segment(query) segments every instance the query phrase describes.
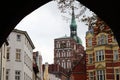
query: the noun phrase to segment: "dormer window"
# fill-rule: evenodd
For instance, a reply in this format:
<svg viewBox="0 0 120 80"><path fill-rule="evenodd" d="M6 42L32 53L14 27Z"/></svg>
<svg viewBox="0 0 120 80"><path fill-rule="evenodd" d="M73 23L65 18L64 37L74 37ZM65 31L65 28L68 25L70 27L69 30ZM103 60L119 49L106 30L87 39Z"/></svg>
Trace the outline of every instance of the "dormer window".
<svg viewBox="0 0 120 80"><path fill-rule="evenodd" d="M88 38L88 46L92 46L92 38Z"/></svg>
<svg viewBox="0 0 120 80"><path fill-rule="evenodd" d="M102 35L98 36L98 45L106 44L107 42L106 37L103 33Z"/></svg>
<svg viewBox="0 0 120 80"><path fill-rule="evenodd" d="M21 41L21 35L17 34L17 35L16 38L17 36L17 41Z"/></svg>

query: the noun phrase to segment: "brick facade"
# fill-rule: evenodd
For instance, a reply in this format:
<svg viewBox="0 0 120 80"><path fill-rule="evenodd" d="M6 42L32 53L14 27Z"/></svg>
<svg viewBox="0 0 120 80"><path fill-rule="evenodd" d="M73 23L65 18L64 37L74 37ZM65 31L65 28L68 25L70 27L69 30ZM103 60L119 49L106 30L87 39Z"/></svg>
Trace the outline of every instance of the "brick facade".
<svg viewBox="0 0 120 80"><path fill-rule="evenodd" d="M91 35L91 30L88 30L86 36L86 68L87 74L86 72L87 77L87 80L120 80L120 56L119 47L110 28L101 20L99 18L96 24L98 24L93 28L92 32L94 33L92 34ZM90 45L90 43L89 39L92 38L92 45Z"/></svg>

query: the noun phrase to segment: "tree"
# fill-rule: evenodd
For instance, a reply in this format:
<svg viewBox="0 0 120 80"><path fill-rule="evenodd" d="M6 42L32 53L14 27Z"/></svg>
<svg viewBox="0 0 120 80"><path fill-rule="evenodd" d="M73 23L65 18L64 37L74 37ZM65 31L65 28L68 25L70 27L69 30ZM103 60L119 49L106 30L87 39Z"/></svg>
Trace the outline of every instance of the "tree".
<svg viewBox="0 0 120 80"><path fill-rule="evenodd" d="M63 13L62 17L66 20L67 20L67 21L71 19L70 16L71 18L72 12L72 7L74 7L74 10L78 13L75 14L75 18L78 19L79 22L80 20L81 15L83 15L83 13L88 9L79 2L75 0L53 0L56 1L58 4L58 8L61 12L62 13Z"/></svg>
<svg viewBox="0 0 120 80"><path fill-rule="evenodd" d="M97 15L93 12L91 11L86 7L79 2L75 0L53 0L56 1L58 4L58 8L61 12L62 13L63 13L62 17L64 17L62 18L68 22L68 20L71 20L70 16L72 15L72 7L74 7L74 8L77 13L76 15L75 13L75 17L78 21L79 22L84 22L87 26L88 24L89 29L90 29L95 26L95 24L97 20ZM85 13L88 9L92 14L93 15L86 15Z"/></svg>

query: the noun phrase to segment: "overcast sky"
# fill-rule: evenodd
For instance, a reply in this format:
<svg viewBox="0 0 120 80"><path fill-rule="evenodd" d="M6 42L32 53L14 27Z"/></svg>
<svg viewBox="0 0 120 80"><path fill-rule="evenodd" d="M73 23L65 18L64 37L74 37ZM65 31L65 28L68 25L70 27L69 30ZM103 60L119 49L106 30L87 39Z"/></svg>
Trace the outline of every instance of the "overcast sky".
<svg viewBox="0 0 120 80"><path fill-rule="evenodd" d="M31 13L22 20L21 21L15 28L18 29L22 30L27 31L28 34L33 42L35 46L34 52L35 51L39 51L42 56L43 60L42 63L49 62L47 63L51 64L55 61L53 60L54 58L54 39L57 38L62 37L66 34L68 37L70 34L70 22L66 22L61 15L60 10L58 10L57 5L55 2L52 1L42 6ZM78 25L77 29L78 35L81 39L83 43L84 48L85 46L85 34L88 29L88 27L83 23L77 21L77 27ZM90 12L88 11L85 13L89 14Z"/></svg>

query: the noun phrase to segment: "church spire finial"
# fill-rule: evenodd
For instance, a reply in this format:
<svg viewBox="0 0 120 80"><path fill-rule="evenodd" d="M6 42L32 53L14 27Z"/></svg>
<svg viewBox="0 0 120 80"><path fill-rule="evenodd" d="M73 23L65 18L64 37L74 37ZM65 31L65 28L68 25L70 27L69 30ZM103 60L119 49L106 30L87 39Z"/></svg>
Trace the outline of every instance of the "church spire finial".
<svg viewBox="0 0 120 80"><path fill-rule="evenodd" d="M75 20L75 15L74 10L74 6L72 6L72 20Z"/></svg>

